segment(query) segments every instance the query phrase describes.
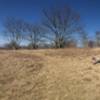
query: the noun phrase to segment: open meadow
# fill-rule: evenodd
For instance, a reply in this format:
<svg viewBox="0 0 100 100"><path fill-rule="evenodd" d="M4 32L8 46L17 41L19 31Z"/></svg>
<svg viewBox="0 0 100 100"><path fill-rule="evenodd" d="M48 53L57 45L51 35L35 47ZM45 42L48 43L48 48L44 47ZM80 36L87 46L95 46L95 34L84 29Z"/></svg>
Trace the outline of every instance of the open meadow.
<svg viewBox="0 0 100 100"><path fill-rule="evenodd" d="M92 60L92 56L100 57L100 49L46 49L42 50L16 50L18 51L10 50L1 50L0 53L0 100L100 100L100 64L93 65Z"/></svg>

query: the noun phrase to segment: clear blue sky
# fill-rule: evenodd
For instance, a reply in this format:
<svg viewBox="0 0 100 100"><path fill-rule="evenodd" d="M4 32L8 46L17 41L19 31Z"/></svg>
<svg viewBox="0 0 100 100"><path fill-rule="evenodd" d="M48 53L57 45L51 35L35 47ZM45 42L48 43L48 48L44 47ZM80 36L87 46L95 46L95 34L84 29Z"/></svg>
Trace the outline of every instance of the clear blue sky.
<svg viewBox="0 0 100 100"><path fill-rule="evenodd" d="M95 31L100 30L100 0L0 0L0 28L1 34L3 29L2 25L3 21L4 21L5 17L10 16L18 17L19 18L23 18L25 20L30 21L34 23L34 22L38 22L42 20L41 19L42 14L41 10L44 8L46 9L56 5L65 6L65 5L69 5L78 12L80 13L81 19L86 28L87 32L88 32L90 37L93 38L93 36L95 32ZM5 40L3 39L1 35L0 36L0 44L4 43Z"/></svg>

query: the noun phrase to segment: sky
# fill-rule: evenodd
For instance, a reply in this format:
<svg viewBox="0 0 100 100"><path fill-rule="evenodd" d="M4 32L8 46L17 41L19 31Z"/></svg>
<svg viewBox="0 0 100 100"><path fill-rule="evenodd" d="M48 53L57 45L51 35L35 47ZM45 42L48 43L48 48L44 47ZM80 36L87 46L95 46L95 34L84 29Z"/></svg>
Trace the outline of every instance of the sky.
<svg viewBox="0 0 100 100"><path fill-rule="evenodd" d="M0 0L0 33L2 33L3 29L3 25L2 27L3 21L4 21L6 17L11 17L9 16L14 17L21 18L27 21L34 22L32 23L40 22L42 19L42 10L43 8L47 9L51 8L55 6L59 7L60 6L64 6L68 5L80 14L81 18L81 20L83 24L84 25L86 30L89 34L89 37L92 39L94 37L94 33L99 30L100 30L100 0ZM2 36L1 34L0 36L0 44L3 44L5 41Z"/></svg>

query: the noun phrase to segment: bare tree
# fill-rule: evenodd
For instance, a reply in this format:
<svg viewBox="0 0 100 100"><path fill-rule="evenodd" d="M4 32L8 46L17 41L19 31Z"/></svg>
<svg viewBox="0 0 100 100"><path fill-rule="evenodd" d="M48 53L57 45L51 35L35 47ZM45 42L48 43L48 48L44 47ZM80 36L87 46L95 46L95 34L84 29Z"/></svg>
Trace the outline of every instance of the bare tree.
<svg viewBox="0 0 100 100"><path fill-rule="evenodd" d="M91 48L95 47L95 41L91 40L89 40L88 43L88 47Z"/></svg>
<svg viewBox="0 0 100 100"><path fill-rule="evenodd" d="M43 37L42 32L43 32L42 27L38 25L34 25L29 23L26 23L25 27L26 26L25 30L26 34L27 34L25 38L29 41L29 48L33 49L37 49L39 46L40 41L42 41L42 35Z"/></svg>
<svg viewBox="0 0 100 100"><path fill-rule="evenodd" d="M100 31L97 31L96 34L96 43L97 47L100 47Z"/></svg>
<svg viewBox="0 0 100 100"><path fill-rule="evenodd" d="M82 33L80 35L83 47L88 47L89 46L88 43L88 34L85 30L81 29L80 33Z"/></svg>
<svg viewBox="0 0 100 100"><path fill-rule="evenodd" d="M22 34L23 28L22 28L24 23L23 22L22 20L13 18L14 17L10 17L6 19L4 23L4 25L6 36L9 41L9 43L5 46L7 46L13 49L18 49L20 45L20 43L22 39Z"/></svg>
<svg viewBox="0 0 100 100"><path fill-rule="evenodd" d="M80 23L79 25L80 20L80 16L70 8L69 7L65 7L65 8L56 9L56 8L51 11L43 10L43 12L45 16L45 21L43 23L45 27L49 29L49 32L47 33L50 33L47 38L51 39L51 41L52 39L54 43L56 48L62 48L66 46L66 42L70 40L68 39L70 39L72 34L77 33L80 31Z"/></svg>

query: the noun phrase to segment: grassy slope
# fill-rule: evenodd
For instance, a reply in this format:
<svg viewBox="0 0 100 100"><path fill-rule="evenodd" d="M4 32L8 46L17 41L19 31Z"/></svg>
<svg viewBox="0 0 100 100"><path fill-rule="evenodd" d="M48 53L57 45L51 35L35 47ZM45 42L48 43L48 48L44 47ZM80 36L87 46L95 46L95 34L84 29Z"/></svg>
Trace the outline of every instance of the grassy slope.
<svg viewBox="0 0 100 100"><path fill-rule="evenodd" d="M85 49L65 49L63 50L43 50L31 51L26 50L12 51L0 51L0 100L100 100L100 64L94 65L92 64L91 60L92 56L97 55L95 56L100 56L100 50L98 49L91 49L93 50Z"/></svg>

